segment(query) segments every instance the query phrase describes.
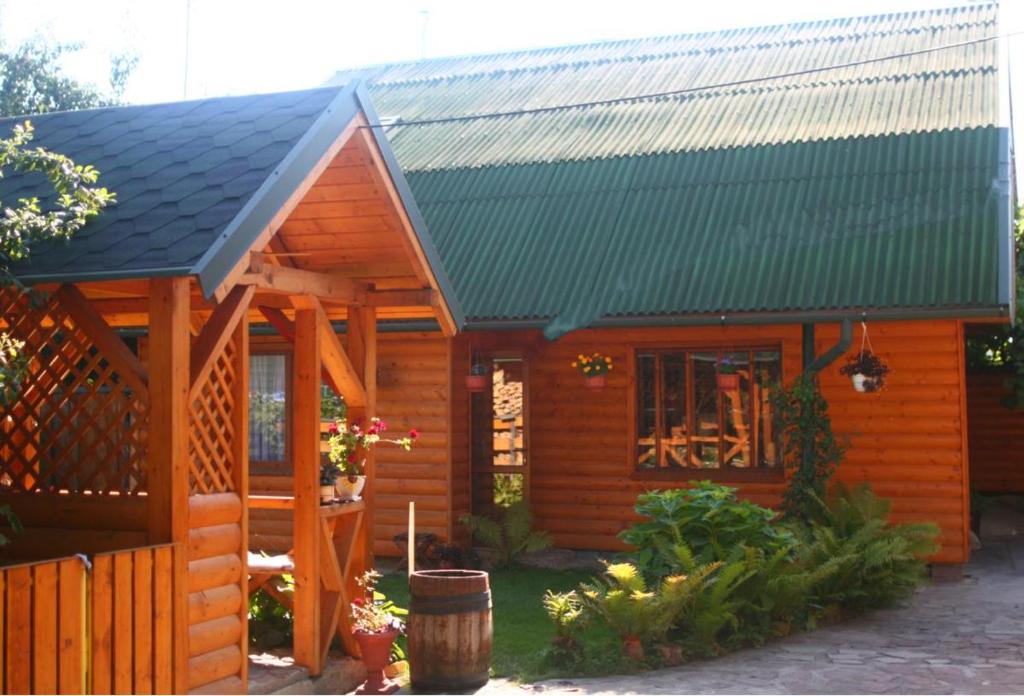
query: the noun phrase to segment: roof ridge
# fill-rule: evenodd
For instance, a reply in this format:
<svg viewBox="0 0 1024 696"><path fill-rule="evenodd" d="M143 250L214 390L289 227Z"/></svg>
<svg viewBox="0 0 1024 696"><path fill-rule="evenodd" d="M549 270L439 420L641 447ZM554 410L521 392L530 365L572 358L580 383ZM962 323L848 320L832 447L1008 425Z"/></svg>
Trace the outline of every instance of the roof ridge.
<svg viewBox="0 0 1024 696"><path fill-rule="evenodd" d="M744 27L735 27L697 32L617 39L485 53L453 55L414 60L387 62L342 69L335 72L331 79L344 75L364 77L378 88L406 85L451 79L463 79L500 73L517 73L540 72L567 67L614 62L624 63L685 55L697 55L731 51L801 45L832 41L839 39L919 33L954 28L973 27L996 24L996 18L972 21L953 21L932 26L919 26L871 31L848 31L797 39L788 39L702 49L653 52L631 55L560 61L545 65L508 69L475 71L457 75L444 75L376 82L367 73L406 66L427 66L434 63L508 58L590 48L609 47L656 42L666 42L742 33L754 33L783 28L803 28L837 26L863 20L881 21L888 18L950 14L972 11L997 11L1000 4L996 1L919 10Z"/></svg>
<svg viewBox="0 0 1024 696"><path fill-rule="evenodd" d="M59 115L74 114L85 115L114 110L137 110L167 106L199 105L219 101L227 101L265 97L281 97L287 95L310 94L332 90L337 91L343 90L348 83L323 85L311 88L291 90L276 92L264 92L244 94L211 96L191 99L175 100L147 103L125 104L114 104L83 109L69 109L29 114L0 117L0 124L9 123L14 121L35 120Z"/></svg>

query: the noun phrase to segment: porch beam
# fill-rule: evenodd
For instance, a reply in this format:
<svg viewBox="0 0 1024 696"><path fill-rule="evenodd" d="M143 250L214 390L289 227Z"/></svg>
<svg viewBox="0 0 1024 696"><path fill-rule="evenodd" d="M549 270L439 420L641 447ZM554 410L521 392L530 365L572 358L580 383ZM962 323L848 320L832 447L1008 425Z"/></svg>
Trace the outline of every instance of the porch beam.
<svg viewBox="0 0 1024 696"><path fill-rule="evenodd" d="M298 269L270 263L264 254L251 251L249 271L238 280L241 285L253 285L263 290L294 295L311 295L337 302L362 304L365 300L365 288L351 279L336 275Z"/></svg>
<svg viewBox="0 0 1024 696"><path fill-rule="evenodd" d="M427 289L393 290L372 291L366 293L364 306L371 307L438 307L440 303L440 298L436 290Z"/></svg>
<svg viewBox="0 0 1024 696"><path fill-rule="evenodd" d="M79 327L86 333L102 354L115 368L118 372L140 396L145 396L148 392L149 375L147 369L122 340L91 305L88 299L74 285L62 284L56 292L56 298Z"/></svg>
<svg viewBox="0 0 1024 696"><path fill-rule="evenodd" d="M321 637L319 526L319 476L321 397L320 383L321 361L321 314L313 307L296 311L294 349L292 365L293 402L292 433L293 487L294 502L293 517L294 558L294 658L296 663L306 667L312 676L322 672Z"/></svg>
<svg viewBox="0 0 1024 696"><path fill-rule="evenodd" d="M254 286L236 286L216 308L201 330L191 350L190 369L190 398L195 399L210 373L216 360L232 337L234 331L246 315L255 290Z"/></svg>
<svg viewBox="0 0 1024 696"><path fill-rule="evenodd" d="M357 371L333 329L320 301L315 296L292 297L297 310L296 317L299 311L314 311L318 318L317 327L323 368L329 373L333 382L338 388L348 407L364 407L367 402L367 395L362 375Z"/></svg>
<svg viewBox="0 0 1024 696"><path fill-rule="evenodd" d="M188 609L187 555L184 551L189 539L189 435L190 421L189 278L153 278L149 285L149 374L151 390L148 439L150 443L147 482L148 531L150 543L179 543L179 552L174 554L174 594L172 606L173 684L175 693L185 693L189 690Z"/></svg>

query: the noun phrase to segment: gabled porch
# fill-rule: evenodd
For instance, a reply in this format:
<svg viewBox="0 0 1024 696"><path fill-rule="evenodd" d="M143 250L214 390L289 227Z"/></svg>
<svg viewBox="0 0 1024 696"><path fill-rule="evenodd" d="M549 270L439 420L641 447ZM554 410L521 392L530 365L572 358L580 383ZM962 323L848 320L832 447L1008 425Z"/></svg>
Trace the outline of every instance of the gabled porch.
<svg viewBox="0 0 1024 696"><path fill-rule="evenodd" d="M292 511L295 661L318 675L335 634L350 652L347 605L357 575L372 562L373 457L367 457L367 484L362 501L321 507L319 496L321 383L345 400L350 419L367 418L375 412L377 324L380 319L434 318L448 335L458 328L458 312L449 304L445 281L401 175L362 91L353 87L342 89L288 152L190 268L84 275L72 266L36 281L32 297L7 288L0 293L0 320L33 359L18 400L3 408L0 438L0 503L9 505L25 526L0 553L6 563L28 563L4 571L5 649L4 692L56 692L46 673L57 663L60 691L237 693L246 691L249 510L269 507ZM290 378L294 388L290 458L294 473L292 490L276 495L250 495L249 464L250 325L269 324L294 347ZM44 609L51 584L58 600L52 615ZM95 163L101 171L119 166L102 160ZM344 322L344 341L331 322Z"/></svg>

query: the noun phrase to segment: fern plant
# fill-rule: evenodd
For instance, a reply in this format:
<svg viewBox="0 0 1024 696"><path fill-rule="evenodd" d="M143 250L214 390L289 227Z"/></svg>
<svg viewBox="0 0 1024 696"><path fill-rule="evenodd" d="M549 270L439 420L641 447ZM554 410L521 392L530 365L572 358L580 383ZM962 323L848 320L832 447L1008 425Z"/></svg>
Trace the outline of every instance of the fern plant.
<svg viewBox="0 0 1024 696"><path fill-rule="evenodd" d="M554 625L555 629L549 656L552 662L563 664L578 662L582 656L580 637L589 617L585 614L582 602L579 595L575 590L567 592L557 593L549 589L545 594L542 601L545 610Z"/></svg>
<svg viewBox="0 0 1024 696"><path fill-rule="evenodd" d="M547 532L532 529L533 519L528 504L524 501L518 501L506 508L495 518L479 515L463 515L459 521L468 528L477 542L496 552L495 565L498 567L508 567L517 562L522 555L545 549L551 546L551 540Z"/></svg>
<svg viewBox="0 0 1024 696"><path fill-rule="evenodd" d="M844 610L856 611L885 606L910 595L926 576L925 557L938 551L938 527L933 524L910 524L892 525L887 521L891 502L875 495L866 483L852 488L838 483L826 500L814 495L810 526L802 530L803 539L798 548L800 561L810 567L835 566L834 570L815 587L814 603L821 608L837 607Z"/></svg>

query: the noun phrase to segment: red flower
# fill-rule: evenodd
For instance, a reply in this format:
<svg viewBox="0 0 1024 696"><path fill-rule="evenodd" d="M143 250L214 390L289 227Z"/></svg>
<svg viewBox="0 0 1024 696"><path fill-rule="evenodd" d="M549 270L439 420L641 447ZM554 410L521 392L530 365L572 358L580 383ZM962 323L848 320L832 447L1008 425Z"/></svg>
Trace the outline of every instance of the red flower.
<svg viewBox="0 0 1024 696"><path fill-rule="evenodd" d="M408 437L413 440L417 440L420 435L419 431L414 428L409 430Z"/></svg>
<svg viewBox="0 0 1024 696"><path fill-rule="evenodd" d="M378 433L382 433L387 430L387 426L386 422L381 419L378 419L375 425Z"/></svg>
<svg viewBox="0 0 1024 696"><path fill-rule="evenodd" d="M364 605L364 601L362 597L357 597L352 601L353 605L362 607Z"/></svg>
<svg viewBox="0 0 1024 696"><path fill-rule="evenodd" d="M356 455L353 453L349 453L347 456L347 461L350 463L354 463L356 460Z"/></svg>
<svg viewBox="0 0 1024 696"><path fill-rule="evenodd" d="M328 428L328 431L330 435L334 435L338 434L339 430L337 423L331 423Z"/></svg>

